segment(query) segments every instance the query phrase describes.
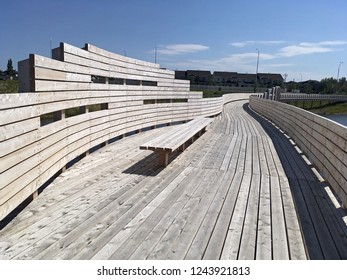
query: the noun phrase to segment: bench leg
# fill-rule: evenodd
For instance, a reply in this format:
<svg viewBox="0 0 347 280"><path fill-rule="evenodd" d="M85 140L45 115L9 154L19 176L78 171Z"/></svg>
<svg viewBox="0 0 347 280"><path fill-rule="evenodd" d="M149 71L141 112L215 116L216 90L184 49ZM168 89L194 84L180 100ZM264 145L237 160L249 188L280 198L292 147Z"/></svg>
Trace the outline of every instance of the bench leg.
<svg viewBox="0 0 347 280"><path fill-rule="evenodd" d="M163 167L166 167L168 164L168 158L169 152L167 151L160 151L159 154L159 165Z"/></svg>

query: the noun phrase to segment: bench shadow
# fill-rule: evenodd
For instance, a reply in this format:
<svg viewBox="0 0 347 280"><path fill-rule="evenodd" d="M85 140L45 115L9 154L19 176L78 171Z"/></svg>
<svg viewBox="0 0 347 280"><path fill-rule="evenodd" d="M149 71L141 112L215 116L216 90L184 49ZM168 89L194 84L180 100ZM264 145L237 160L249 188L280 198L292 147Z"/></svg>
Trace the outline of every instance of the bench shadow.
<svg viewBox="0 0 347 280"><path fill-rule="evenodd" d="M163 167L159 165L159 156L157 153L153 152L148 155L126 169L122 171L122 173L131 174L154 177L161 173L166 167ZM181 153L182 152L176 151L169 154L169 167L171 162L177 158Z"/></svg>
<svg viewBox="0 0 347 280"><path fill-rule="evenodd" d="M249 103L245 103L242 108L260 124L265 131L271 138L273 143L289 181L290 186L303 237L306 247L306 252L309 259L339 259L337 258L347 259L347 228L342 218L347 213L341 208L337 208L332 201L325 189L328 183L321 183L316 179L315 182L309 181L303 183L296 178L293 178L293 172L288 161L287 154L283 150L283 142L287 150L296 163L300 163L300 166L307 166L304 171L306 176L316 178L314 172L306 163L302 157L281 131L265 119L254 112L249 108ZM298 185L304 185L309 184L301 187L305 187L305 200L313 201L314 211L317 213L321 212L323 224L316 224L311 221L312 225L308 225L308 218L310 215L307 211L307 206L303 206L302 194L297 192L303 192ZM329 207L319 205L314 193L306 190L313 188L319 188L314 190L320 191L320 201L325 201ZM335 253L330 255L319 248L329 248L331 245L331 240L334 240L336 249L334 249ZM322 227L326 228L325 234L330 238L323 239L317 232ZM335 228L338 232L331 228L331 224L334 224ZM317 240L321 247L317 246ZM310 202L310 207L313 205ZM330 220L335 220L334 223ZM316 242L311 241L316 239Z"/></svg>

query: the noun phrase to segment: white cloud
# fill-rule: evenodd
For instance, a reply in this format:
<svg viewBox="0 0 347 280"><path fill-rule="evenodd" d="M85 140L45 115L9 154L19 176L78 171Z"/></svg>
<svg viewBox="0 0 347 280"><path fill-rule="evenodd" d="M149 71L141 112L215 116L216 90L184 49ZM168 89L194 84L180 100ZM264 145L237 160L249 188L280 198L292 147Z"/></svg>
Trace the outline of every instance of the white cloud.
<svg viewBox="0 0 347 280"><path fill-rule="evenodd" d="M337 40L335 41L324 41L317 44L322 45L335 46L342 45L347 45L347 41Z"/></svg>
<svg viewBox="0 0 347 280"><path fill-rule="evenodd" d="M247 42L233 42L235 43L230 43L231 46L232 44L232 46L241 48L246 46L247 44Z"/></svg>
<svg viewBox="0 0 347 280"><path fill-rule="evenodd" d="M277 54L275 54L279 57L292 57L300 55L307 55L317 53L323 53L336 51L338 49L336 49L332 47L338 46L347 45L347 41L342 41L339 40L335 41L324 41L316 43L306 42L298 43L300 44L291 45L281 48Z"/></svg>
<svg viewBox="0 0 347 280"><path fill-rule="evenodd" d="M246 41L243 41L230 43L230 45L236 47L240 48L244 47L248 45L271 45L284 44L287 42L285 41L275 40L263 41L250 40Z"/></svg>
<svg viewBox="0 0 347 280"><path fill-rule="evenodd" d="M267 64L261 64L262 67L267 69L271 68L269 69L276 68L283 68L292 67L296 65L292 63L269 63L271 64L265 63Z"/></svg>
<svg viewBox="0 0 347 280"><path fill-rule="evenodd" d="M222 59L224 60L235 63L239 63L243 64L253 62L256 60L257 60L258 53L257 52L254 52L250 53L244 53L234 54L224 58ZM259 59L262 60L268 60L276 58L274 55L265 53L259 53Z"/></svg>
<svg viewBox="0 0 347 280"><path fill-rule="evenodd" d="M318 46L296 45L292 45L294 46L288 46L283 48L278 52L278 56L283 57L291 57L295 56L302 55L317 53L322 53L334 51L332 50L334 49Z"/></svg>
<svg viewBox="0 0 347 280"><path fill-rule="evenodd" d="M292 57L300 55L306 55L316 53L321 53L330 52L334 50L331 48L324 47L316 44L317 45L310 45L303 43L301 44L288 46L281 49L280 50L277 55L280 57Z"/></svg>
<svg viewBox="0 0 347 280"><path fill-rule="evenodd" d="M166 55L176 55L181 54L198 52L208 50L209 48L210 47L198 44L173 44L175 45L160 46L160 47L157 51L158 53Z"/></svg>
<svg viewBox="0 0 347 280"><path fill-rule="evenodd" d="M298 62L294 57L297 57L314 54L320 54L339 51L347 45L347 41L337 40L333 41L309 42L304 42L292 44L287 43L283 46L277 46L262 47L259 56L259 72L284 72L289 73L295 69ZM258 53L254 50L253 52L236 53L221 57L217 57L197 60L188 59L177 61L172 60L172 58L165 63L167 68L176 69L195 69L215 71L235 71L243 73L255 73ZM244 42L233 43L240 46L249 42L256 42L254 41L246 41ZM305 74L301 71L302 75L312 78L316 78L313 74L309 76L309 73ZM273 44L282 42L284 41L261 41L264 42L272 42Z"/></svg>
<svg viewBox="0 0 347 280"><path fill-rule="evenodd" d="M252 53L244 53L234 54L227 56L219 58L211 59L191 60L187 60L178 62L167 62L166 65L168 65L173 69L202 69L214 71L229 71L248 72L253 73L255 70L257 58L257 52ZM259 57L261 61L270 60L274 58L271 54L260 53Z"/></svg>
<svg viewBox="0 0 347 280"><path fill-rule="evenodd" d="M291 57L301 55L307 55L315 53L322 53L336 51L337 49L333 47L347 45L347 41L341 40L336 40L334 41L324 41L315 43L309 42L303 42L296 44L292 45L288 45L282 48L276 53L272 55L263 55L263 59L269 59L279 57ZM240 48L250 45L257 45L261 44L266 45L271 45L286 44L286 41L256 41L251 40L247 41L234 42L229 45Z"/></svg>

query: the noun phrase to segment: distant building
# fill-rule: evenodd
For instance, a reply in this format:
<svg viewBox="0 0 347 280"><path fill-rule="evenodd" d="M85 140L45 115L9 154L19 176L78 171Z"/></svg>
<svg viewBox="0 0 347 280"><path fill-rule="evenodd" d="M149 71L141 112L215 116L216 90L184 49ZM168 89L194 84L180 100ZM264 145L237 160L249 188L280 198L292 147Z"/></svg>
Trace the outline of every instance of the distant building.
<svg viewBox="0 0 347 280"><path fill-rule="evenodd" d="M210 71L196 70L188 70L187 69L186 74L187 79L191 81L191 83L199 85L209 85L211 81L212 76Z"/></svg>
<svg viewBox="0 0 347 280"><path fill-rule="evenodd" d="M178 79L186 80L188 79L187 76L187 71L182 71L178 70L176 71L175 72L175 78Z"/></svg>
<svg viewBox="0 0 347 280"><path fill-rule="evenodd" d="M213 77L212 79L214 84L218 85L229 86L238 86L238 76L237 72L224 72L216 71L213 73Z"/></svg>
<svg viewBox="0 0 347 280"><path fill-rule="evenodd" d="M238 81L239 87L250 87L255 85L256 81L256 74L238 74Z"/></svg>
<svg viewBox="0 0 347 280"><path fill-rule="evenodd" d="M213 85L220 86L243 87L251 87L258 83L258 86L265 87L281 86L284 80L281 74L273 73L258 73L258 77L256 74L252 74L222 71L215 71L212 75L210 71L192 70L185 71L175 71L175 79L183 79L190 80L192 85Z"/></svg>
<svg viewBox="0 0 347 280"><path fill-rule="evenodd" d="M259 84L269 87L269 88L275 86L279 86L283 84L284 80L281 74L263 73L258 73L258 80Z"/></svg>

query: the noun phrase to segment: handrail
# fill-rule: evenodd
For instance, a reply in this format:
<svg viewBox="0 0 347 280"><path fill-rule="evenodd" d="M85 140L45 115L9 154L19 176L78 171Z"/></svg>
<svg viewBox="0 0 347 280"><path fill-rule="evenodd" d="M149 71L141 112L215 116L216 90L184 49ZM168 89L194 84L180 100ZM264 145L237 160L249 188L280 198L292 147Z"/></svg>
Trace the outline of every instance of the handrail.
<svg viewBox="0 0 347 280"><path fill-rule="evenodd" d="M261 98L266 99L274 100L282 102L301 101L327 101L325 100L332 102L347 102L347 95L329 94L321 94L289 93L281 93L280 88L281 87L277 86L267 90L266 92L254 95L257 96Z"/></svg>
<svg viewBox="0 0 347 280"><path fill-rule="evenodd" d="M284 102L293 101L302 101L300 100L309 101L323 101L327 100L333 102L339 102L337 101L346 102L347 100L347 95L337 95L317 94L297 94L281 93L278 101Z"/></svg>

